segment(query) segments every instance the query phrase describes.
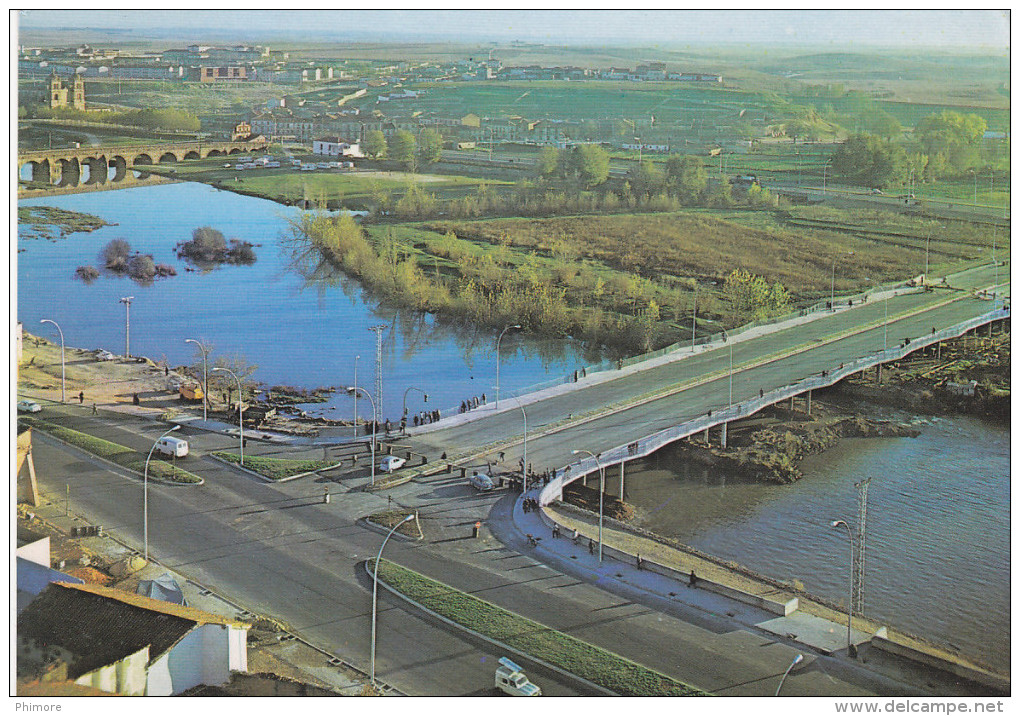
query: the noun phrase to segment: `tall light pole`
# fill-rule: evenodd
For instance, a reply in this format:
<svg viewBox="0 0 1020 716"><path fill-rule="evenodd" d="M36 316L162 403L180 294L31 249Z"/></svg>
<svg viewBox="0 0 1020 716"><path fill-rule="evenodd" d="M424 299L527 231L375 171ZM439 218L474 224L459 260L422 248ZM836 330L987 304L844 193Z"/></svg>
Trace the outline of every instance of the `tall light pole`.
<svg viewBox="0 0 1020 716"><path fill-rule="evenodd" d="M835 311L834 290L834 286L835 268L838 261L843 258L853 255L854 251L850 251L845 254L838 256L833 259L832 268L830 290L830 310L834 312Z"/></svg>
<svg viewBox="0 0 1020 716"><path fill-rule="evenodd" d="M363 392L370 401L373 411L373 429L371 435L371 484L374 485L375 479L375 462L376 440L376 435L374 427L377 421L376 406L371 394L366 390L355 385L353 389L356 395L358 391Z"/></svg>
<svg viewBox="0 0 1020 716"><path fill-rule="evenodd" d="M379 563L384 548L390 538L401 525L414 519L414 514L409 514L402 520L391 528L389 532L384 539L381 546L374 565L373 582L372 615L371 638L371 667L370 671L371 675L371 683L374 688L376 684L375 675L376 636L377 614L378 572Z"/></svg>
<svg viewBox="0 0 1020 716"><path fill-rule="evenodd" d="M56 327L60 336L61 346L61 403L65 403L65 356L64 339L61 328L54 320L48 319L41 319L40 324L51 323ZM993 257L994 255L994 248L993 250Z"/></svg>
<svg viewBox="0 0 1020 716"><path fill-rule="evenodd" d="M927 283L927 278L929 271L929 257L930 239L934 228L945 228L941 224L936 227L930 227L926 240L925 259L925 272L924 270L925 283Z"/></svg>
<svg viewBox="0 0 1020 716"><path fill-rule="evenodd" d="M208 368L207 363L208 349L199 340L193 339L185 339L185 343L193 343L197 345L202 353L203 363L203 420L208 420Z"/></svg>
<svg viewBox="0 0 1020 716"><path fill-rule="evenodd" d="M603 500L605 488L604 483L604 472L598 457L593 453L587 450L572 450L572 454L586 453L594 459L598 468L600 476L599 505L599 515L598 538L599 548L598 555L600 564L603 559L603 515L604 513Z"/></svg>
<svg viewBox="0 0 1020 716"><path fill-rule="evenodd" d="M126 308L125 341L125 356L129 358L130 356L129 344L130 328L130 307L133 297L122 297L119 302L124 303Z"/></svg>
<svg viewBox="0 0 1020 716"><path fill-rule="evenodd" d="M803 654L797 653L790 665L789 665L780 681L774 696L778 696L785 681L790 672L795 666L803 661Z"/></svg>
<svg viewBox="0 0 1020 716"><path fill-rule="evenodd" d="M238 408L239 424L240 446L240 463L243 468L243 449L244 445L243 432L243 397L241 383L236 374L230 369L222 367L213 367L212 372L226 372L233 376L237 383L238 391Z"/></svg>
<svg viewBox="0 0 1020 716"><path fill-rule="evenodd" d="M850 555L850 563L849 578L850 582L848 608L847 609L847 641L848 655L853 656L853 647L851 633L853 596L853 554L854 550L852 530L846 521L840 519L830 522L830 526L837 529L841 526L846 529L849 543Z"/></svg>
<svg viewBox="0 0 1020 716"><path fill-rule="evenodd" d="M507 326L502 330L497 339L496 346L496 400L495 407L498 411L500 392L500 343L503 336L508 330L522 328L518 323L513 325Z"/></svg>
<svg viewBox="0 0 1020 716"><path fill-rule="evenodd" d="M729 405L732 406L732 399L733 377L733 345L730 341L729 348Z"/></svg>
<svg viewBox="0 0 1020 716"><path fill-rule="evenodd" d="M527 416L523 406L520 402L520 400L515 397L514 399L522 413L524 424L523 453L523 459L524 467L522 470L522 494L527 493L527 469L528 465L527 452L527 435L528 431L527 424Z"/></svg>
<svg viewBox="0 0 1020 716"><path fill-rule="evenodd" d="M888 326L888 292L886 292L883 301L885 314L883 326L884 332L883 351L887 350ZM873 279L865 277L865 280L871 283L875 286L876 290L878 288L877 284Z"/></svg>
<svg viewBox="0 0 1020 716"><path fill-rule="evenodd" d="M181 425L175 425L159 437L153 444L146 459L143 474L143 530L144 552L144 559L148 562L148 509L147 486L147 479L148 467L151 456L156 446L162 438L179 429Z"/></svg>
<svg viewBox="0 0 1020 716"><path fill-rule="evenodd" d="M358 418L357 404L358 394L356 390L354 393L354 434L353 436L356 440L358 426L357 422ZM357 369L360 356L355 356L354 375L354 384L356 387L358 383L357 376Z"/></svg>
<svg viewBox="0 0 1020 716"><path fill-rule="evenodd" d="M696 298L697 280L695 279L693 283L692 308L692 352L695 348L696 340Z"/></svg>
<svg viewBox="0 0 1020 716"><path fill-rule="evenodd" d="M413 386L406 389L403 395L403 406L402 417L406 418L407 414L407 398L408 392L414 390L422 393L424 397L424 402L428 403L427 402L428 398L428 394L421 389Z"/></svg>

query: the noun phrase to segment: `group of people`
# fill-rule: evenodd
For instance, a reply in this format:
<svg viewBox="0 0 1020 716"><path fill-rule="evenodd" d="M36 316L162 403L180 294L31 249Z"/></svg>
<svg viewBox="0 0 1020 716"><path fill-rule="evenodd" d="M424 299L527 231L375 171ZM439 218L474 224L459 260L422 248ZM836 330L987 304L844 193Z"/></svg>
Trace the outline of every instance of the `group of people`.
<svg viewBox="0 0 1020 716"><path fill-rule="evenodd" d="M438 409L429 411L421 411L413 416L412 421L414 427L426 425L440 420L440 411ZM407 423L407 418L405 414L401 419L401 433L405 432Z"/></svg>
<svg viewBox="0 0 1020 716"><path fill-rule="evenodd" d="M483 392L480 397L476 396L467 399L461 402L459 410L460 413L464 413L476 408L486 403L486 396Z"/></svg>
<svg viewBox="0 0 1020 716"><path fill-rule="evenodd" d="M524 513L527 513L531 511L537 511L540 506L538 500L534 498L525 498L522 505Z"/></svg>

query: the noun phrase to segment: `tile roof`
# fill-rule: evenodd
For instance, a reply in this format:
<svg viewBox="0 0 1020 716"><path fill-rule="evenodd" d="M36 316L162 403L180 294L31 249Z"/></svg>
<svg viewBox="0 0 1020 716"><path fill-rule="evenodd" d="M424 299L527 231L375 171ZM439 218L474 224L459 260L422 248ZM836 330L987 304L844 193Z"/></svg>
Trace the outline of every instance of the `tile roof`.
<svg viewBox="0 0 1020 716"><path fill-rule="evenodd" d="M204 624L219 624L245 628L249 624L193 608L170 603L94 584L53 583L17 617L17 634L43 644L63 647L73 655L73 662L69 667L69 678L74 679L99 667L118 661L148 645L150 660L154 660L172 647L197 626Z"/></svg>

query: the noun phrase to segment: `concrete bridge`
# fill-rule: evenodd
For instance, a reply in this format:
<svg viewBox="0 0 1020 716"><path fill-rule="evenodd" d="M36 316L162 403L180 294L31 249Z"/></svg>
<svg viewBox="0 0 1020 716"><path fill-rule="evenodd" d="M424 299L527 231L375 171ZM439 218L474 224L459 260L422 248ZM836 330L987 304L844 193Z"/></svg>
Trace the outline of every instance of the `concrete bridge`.
<svg viewBox="0 0 1020 716"><path fill-rule="evenodd" d="M196 159L264 151L269 142L263 137L245 141L192 141L130 145L106 147L102 146L43 150L18 153L18 177L36 182L52 184L59 187L122 181L129 177L129 170L156 164L167 164ZM30 172L29 176L21 176L27 167Z"/></svg>

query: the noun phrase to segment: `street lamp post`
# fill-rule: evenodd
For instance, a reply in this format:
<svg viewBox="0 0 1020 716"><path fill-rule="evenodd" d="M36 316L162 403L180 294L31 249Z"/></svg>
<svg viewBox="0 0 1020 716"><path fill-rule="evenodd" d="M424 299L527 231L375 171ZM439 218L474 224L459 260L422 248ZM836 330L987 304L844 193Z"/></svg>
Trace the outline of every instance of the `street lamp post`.
<svg viewBox="0 0 1020 716"><path fill-rule="evenodd" d="M729 344L729 404L732 408L733 368L733 345L731 341Z"/></svg>
<svg viewBox="0 0 1020 716"><path fill-rule="evenodd" d="M147 479L148 467L151 456L156 446L162 438L179 429L181 425L175 425L159 437L153 444L146 459L143 474L143 531L144 553L144 559L148 562L148 509L147 486Z"/></svg>
<svg viewBox="0 0 1020 716"><path fill-rule="evenodd" d="M830 310L834 312L835 311L834 290L834 286L835 268L838 261L843 258L853 255L853 250L843 255L835 257L833 260L832 266L830 290Z"/></svg>
<svg viewBox="0 0 1020 716"><path fill-rule="evenodd" d="M604 481L604 472L598 457L593 453L587 450L572 450L572 454L586 453L594 459L598 468L600 476L599 513L598 539L599 547L598 556L600 564L603 559L603 513L604 515L603 501L605 488Z"/></svg>
<svg viewBox="0 0 1020 716"><path fill-rule="evenodd" d="M129 340L130 332L130 307L133 297L123 297L118 301L125 304L126 309L125 338L125 356L130 358Z"/></svg>
<svg viewBox="0 0 1020 716"><path fill-rule="evenodd" d="M375 465L376 435L375 426L377 419L375 402L370 393L366 390L355 385L353 388L356 396L358 391L363 392L370 401L373 412L373 429L371 435L370 447L371 451L371 484L374 485L375 479Z"/></svg>
<svg viewBox="0 0 1020 716"><path fill-rule="evenodd" d="M65 403L65 356L64 339L61 328L54 320L48 319L41 319L40 324L51 323L56 327L60 336L61 346L61 403Z"/></svg>
<svg viewBox="0 0 1020 716"><path fill-rule="evenodd" d="M405 419L407 415L407 396L409 391L414 390L422 393L424 397L424 402L428 403L427 402L428 398L428 394L421 389L413 386L407 388L404 393L403 398L403 408L402 415Z"/></svg>
<svg viewBox="0 0 1020 716"><path fill-rule="evenodd" d="M354 393L354 434L353 436L356 440L357 436L358 424L357 425L358 415L357 406L358 394L356 390ZM356 387L358 383L357 378L357 369L360 356L355 356L354 375L354 384Z"/></svg>
<svg viewBox="0 0 1020 716"><path fill-rule="evenodd" d="M243 468L243 449L244 445L243 430L243 397L241 383L236 374L231 369L220 367L213 367L212 372L226 372L233 376L237 383L238 391L238 408L239 424L240 446L240 463Z"/></svg>
<svg viewBox="0 0 1020 716"><path fill-rule="evenodd" d="M927 278L929 271L929 256L930 240L932 232L935 227L930 227L926 240L925 259L925 263L924 280L927 284ZM936 228L945 228L940 225Z"/></svg>
<svg viewBox="0 0 1020 716"><path fill-rule="evenodd" d="M853 554L854 550L852 530L846 521L840 519L830 522L830 526L837 529L841 526L845 528L847 533L850 551L849 576L850 587L849 590L849 598L847 610L847 641L848 655L853 656L853 647L851 633L852 617L853 595Z"/></svg>
<svg viewBox="0 0 1020 716"><path fill-rule="evenodd" d="M376 686L375 674L376 636L377 614L378 572L379 563L384 548L390 538L401 525L414 519L414 514L409 514L402 520L391 528L389 532L384 539L381 546L374 565L373 582L372 615L371 638L371 685Z"/></svg>
<svg viewBox="0 0 1020 716"><path fill-rule="evenodd" d="M517 398L514 399L522 413L524 424L523 451L523 460L524 466L522 470L522 494L527 493L527 469L528 465L527 452L527 435L528 431L527 424L527 416L523 406Z"/></svg>
<svg viewBox="0 0 1020 716"><path fill-rule="evenodd" d="M496 400L495 407L498 411L499 406L500 388L500 343L503 336L508 330L522 328L518 323L513 325L507 326L500 333L496 343Z"/></svg>
<svg viewBox="0 0 1020 716"><path fill-rule="evenodd" d="M789 665L780 681L774 696L778 696L785 681L790 672L795 666L803 661L803 654L797 653L790 665Z"/></svg>
<svg viewBox="0 0 1020 716"><path fill-rule="evenodd" d="M695 348L696 340L696 296L697 282L695 278L693 285L692 306L692 352Z"/></svg>
<svg viewBox="0 0 1020 716"><path fill-rule="evenodd" d="M199 340L193 339L185 339L185 343L193 343L197 345L202 353L203 363L203 420L208 420L208 368L207 363L208 349Z"/></svg>

